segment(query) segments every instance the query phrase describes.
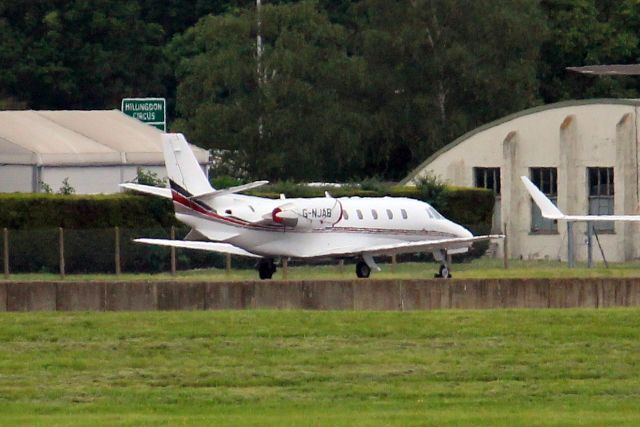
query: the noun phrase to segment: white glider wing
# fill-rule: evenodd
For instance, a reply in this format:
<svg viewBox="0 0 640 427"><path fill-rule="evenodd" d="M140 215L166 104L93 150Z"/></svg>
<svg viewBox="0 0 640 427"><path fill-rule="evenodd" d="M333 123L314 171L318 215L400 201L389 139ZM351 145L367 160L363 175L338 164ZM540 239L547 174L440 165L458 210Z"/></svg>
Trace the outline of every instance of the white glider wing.
<svg viewBox="0 0 640 427"><path fill-rule="evenodd" d="M157 187L131 183L124 183L119 185L120 187L142 193L149 194L165 198L171 199L172 197L171 190L168 188Z"/></svg>
<svg viewBox="0 0 640 427"><path fill-rule="evenodd" d="M199 241L191 241L175 240L159 239L142 238L138 239L134 239L135 242L152 245L182 248L201 250L224 253L227 254L245 256L255 258L263 258L260 256L252 253L233 245L226 243L209 242Z"/></svg>
<svg viewBox="0 0 640 427"><path fill-rule="evenodd" d="M521 179L527 190L540 210L543 217L556 220L579 221L640 221L640 215L566 215L561 212L526 176L521 176Z"/></svg>
<svg viewBox="0 0 640 427"><path fill-rule="evenodd" d="M433 240L424 240L411 242L407 242L356 248L353 247L340 249L335 249L317 253L310 256L311 257L346 256L355 256L368 255L372 256L402 254L407 253L429 252L440 250L452 250L468 248L473 242L504 238L504 235L484 235L460 238L453 238Z"/></svg>

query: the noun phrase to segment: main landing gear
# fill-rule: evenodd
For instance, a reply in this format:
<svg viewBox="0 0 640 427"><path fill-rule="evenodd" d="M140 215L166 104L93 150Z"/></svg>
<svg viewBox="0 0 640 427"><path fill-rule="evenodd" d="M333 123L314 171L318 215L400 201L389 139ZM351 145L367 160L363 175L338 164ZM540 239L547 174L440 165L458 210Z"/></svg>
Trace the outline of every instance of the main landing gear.
<svg viewBox="0 0 640 427"><path fill-rule="evenodd" d="M263 280L267 279L271 279L273 275L277 269L275 264L272 259L263 259L259 261L257 266L260 279Z"/></svg>
<svg viewBox="0 0 640 427"><path fill-rule="evenodd" d="M369 277L371 272L371 268L367 265L367 263L362 260L356 264L356 274L358 278L367 278Z"/></svg>

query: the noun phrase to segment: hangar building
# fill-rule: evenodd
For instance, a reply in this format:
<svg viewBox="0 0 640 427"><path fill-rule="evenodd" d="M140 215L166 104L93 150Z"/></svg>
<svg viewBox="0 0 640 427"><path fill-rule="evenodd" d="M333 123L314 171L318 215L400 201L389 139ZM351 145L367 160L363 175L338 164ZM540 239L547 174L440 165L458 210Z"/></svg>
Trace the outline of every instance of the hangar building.
<svg viewBox="0 0 640 427"><path fill-rule="evenodd" d="M405 184L415 183L426 174L434 175L453 185L484 187L493 189L498 195L494 212L494 231L506 231L508 237L507 254L510 258L567 260L567 227L564 221L559 223L544 219L521 183L520 176L526 175L566 214L640 214L639 203L640 160L638 153L640 136L638 127L640 100L596 99L563 102L530 109L505 117L467 133L443 148L427 159L404 180ZM608 261L623 261L640 258L640 226L636 223L594 223L600 244ZM573 240L576 246L575 258L582 261L587 260L586 237L586 223L574 223ZM603 260L598 246L594 243L594 261ZM500 242L498 252L502 254L503 248Z"/></svg>
<svg viewBox="0 0 640 427"><path fill-rule="evenodd" d="M60 188L64 179L80 194L113 193L120 191L118 184L134 180L140 168L153 172L163 179L166 175L160 136L162 132L116 110L100 111L0 111L0 192L42 192L44 182L55 192ZM207 167L209 155L206 150L194 147L195 154L203 168Z"/></svg>

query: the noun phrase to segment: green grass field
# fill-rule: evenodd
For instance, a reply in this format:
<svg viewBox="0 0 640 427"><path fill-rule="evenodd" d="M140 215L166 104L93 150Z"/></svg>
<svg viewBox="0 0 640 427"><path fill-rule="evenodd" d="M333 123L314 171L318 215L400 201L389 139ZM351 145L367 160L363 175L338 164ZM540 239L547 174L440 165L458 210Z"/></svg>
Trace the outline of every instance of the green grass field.
<svg viewBox="0 0 640 427"><path fill-rule="evenodd" d="M0 313L0 425L257 425L594 425L640 425L640 309L610 309L606 310L524 310L404 312L319 312L283 311L104 313Z"/></svg>
<svg viewBox="0 0 640 427"><path fill-rule="evenodd" d="M504 269L502 259L481 258L469 262L452 264L452 271L454 278L464 278L468 279L483 278L553 278L596 277L640 277L640 262L614 263L608 269L601 263L590 269L583 263L572 269L568 268L566 263L555 261L532 261L510 260L508 269ZM114 274L69 274L63 279L68 281L87 280L124 280L128 281L155 280L180 280L235 281L258 280L257 272L252 269L234 269L228 274L222 269L180 271L174 278L169 273L153 274L122 274L118 276ZM287 279L292 280L350 280L356 278L353 264L347 264L342 269L337 265L295 265L289 267ZM439 264L432 262L418 262L399 263L394 266L380 262L382 272L372 272L371 279L409 279L432 278L437 271ZM60 276L56 274L12 274L9 280L60 280ZM284 279L281 267L272 279L277 280Z"/></svg>

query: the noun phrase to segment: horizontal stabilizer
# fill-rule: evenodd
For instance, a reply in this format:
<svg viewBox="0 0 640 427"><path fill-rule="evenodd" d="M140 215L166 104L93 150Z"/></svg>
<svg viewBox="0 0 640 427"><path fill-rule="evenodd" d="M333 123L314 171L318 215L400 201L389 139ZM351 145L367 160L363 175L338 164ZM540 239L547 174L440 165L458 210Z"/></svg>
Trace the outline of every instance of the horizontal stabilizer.
<svg viewBox="0 0 640 427"><path fill-rule="evenodd" d="M259 187L265 185L270 181L256 181L250 183L219 190L210 191L189 197L192 198L216 197L240 192Z"/></svg>
<svg viewBox="0 0 640 427"><path fill-rule="evenodd" d="M158 187L131 183L124 183L119 185L121 187L130 190L143 193L157 196L170 199L172 198L171 189L167 188Z"/></svg>
<svg viewBox="0 0 640 427"><path fill-rule="evenodd" d="M260 256L249 252L236 246L226 243L194 241L171 240L163 239L158 239L140 238L133 241L140 243L152 245L201 250L223 253L227 254L245 256L255 258L263 258Z"/></svg>

